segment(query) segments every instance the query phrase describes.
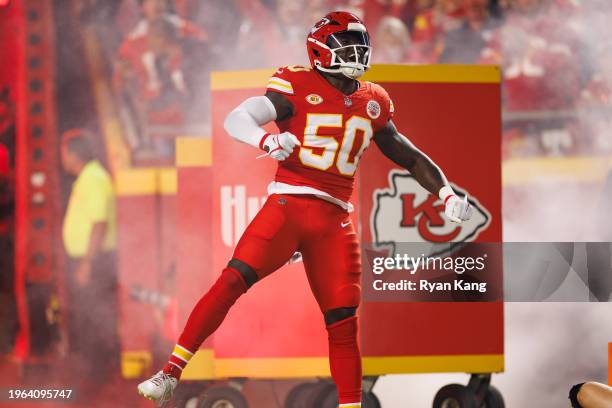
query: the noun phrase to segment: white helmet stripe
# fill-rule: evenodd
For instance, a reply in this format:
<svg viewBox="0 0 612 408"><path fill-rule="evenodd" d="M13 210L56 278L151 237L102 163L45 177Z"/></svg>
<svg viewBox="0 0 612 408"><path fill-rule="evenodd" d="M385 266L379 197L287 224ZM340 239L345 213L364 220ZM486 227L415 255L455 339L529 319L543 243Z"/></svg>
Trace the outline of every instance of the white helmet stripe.
<svg viewBox="0 0 612 408"><path fill-rule="evenodd" d="M354 31L367 32L365 25L358 23L350 22L352 23L348 23L347 29L349 30L347 31Z"/></svg>
<svg viewBox="0 0 612 408"><path fill-rule="evenodd" d="M326 44L322 43L319 41L313 38L308 38L308 41L312 42L318 45L319 46L324 48L330 50L330 49Z"/></svg>

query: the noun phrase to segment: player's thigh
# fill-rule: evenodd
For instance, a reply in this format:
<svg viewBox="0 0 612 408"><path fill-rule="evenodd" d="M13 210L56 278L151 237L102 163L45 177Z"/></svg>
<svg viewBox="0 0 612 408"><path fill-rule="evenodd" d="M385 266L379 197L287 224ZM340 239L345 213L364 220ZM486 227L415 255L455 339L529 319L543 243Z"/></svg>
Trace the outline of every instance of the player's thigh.
<svg viewBox="0 0 612 408"><path fill-rule="evenodd" d="M297 248L297 234L286 205L282 204L276 195L271 195L262 208L247 227L235 248L233 258L243 262L255 271L260 280L282 266L290 258Z"/></svg>
<svg viewBox="0 0 612 408"><path fill-rule="evenodd" d="M302 243L302 256L310 286L322 312L343 307L355 307L359 305L361 293L360 281L361 271L361 259L359 241L352 224L342 227L340 222L333 220L329 228L319 236ZM347 214L345 219L349 219Z"/></svg>

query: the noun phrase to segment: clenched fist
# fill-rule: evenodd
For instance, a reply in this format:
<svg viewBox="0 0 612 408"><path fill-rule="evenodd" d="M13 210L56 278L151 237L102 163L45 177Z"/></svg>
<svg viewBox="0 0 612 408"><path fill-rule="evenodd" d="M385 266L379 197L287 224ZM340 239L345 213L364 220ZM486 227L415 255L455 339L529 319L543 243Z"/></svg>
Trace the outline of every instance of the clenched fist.
<svg viewBox="0 0 612 408"><path fill-rule="evenodd" d="M473 207L469 203L467 199L467 194L462 201L457 195L452 195L446 198L445 205L445 213L448 218L452 221L458 223L469 220L471 218L473 211Z"/></svg>
<svg viewBox="0 0 612 408"><path fill-rule="evenodd" d="M269 156L277 160L282 161L288 158L291 154L296 146L300 145L300 143L296 136L289 132L285 132L278 134L265 134L260 143L260 147L266 152L266 156Z"/></svg>

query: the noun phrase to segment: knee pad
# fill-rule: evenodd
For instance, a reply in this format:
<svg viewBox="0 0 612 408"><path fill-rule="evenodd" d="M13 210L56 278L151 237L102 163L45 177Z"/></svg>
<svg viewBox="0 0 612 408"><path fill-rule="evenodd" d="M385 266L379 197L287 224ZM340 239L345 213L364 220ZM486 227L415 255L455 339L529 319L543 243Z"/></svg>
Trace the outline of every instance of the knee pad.
<svg viewBox="0 0 612 408"><path fill-rule="evenodd" d="M342 308L337 308L329 310L324 313L324 318L326 326L328 326L340 321L356 315L356 307L340 307Z"/></svg>
<svg viewBox="0 0 612 408"><path fill-rule="evenodd" d="M570 389L569 396L572 406L572 408L582 408L582 407L578 400L578 394L584 383L580 383L575 385Z"/></svg>
<svg viewBox="0 0 612 408"><path fill-rule="evenodd" d="M258 281L258 277L254 269L250 266L244 262L236 258L232 258L226 267L231 268L240 274L245 284L247 289L251 287L251 286Z"/></svg>

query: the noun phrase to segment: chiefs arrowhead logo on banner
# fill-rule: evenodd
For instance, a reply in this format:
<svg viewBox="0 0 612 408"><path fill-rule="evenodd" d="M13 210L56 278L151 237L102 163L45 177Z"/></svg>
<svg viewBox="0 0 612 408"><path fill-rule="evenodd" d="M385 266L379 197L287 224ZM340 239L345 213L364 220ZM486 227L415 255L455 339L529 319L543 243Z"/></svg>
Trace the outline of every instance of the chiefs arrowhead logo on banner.
<svg viewBox="0 0 612 408"><path fill-rule="evenodd" d="M468 200L474 208L473 214L471 219L460 224L452 223L444 214L444 204L437 196L433 196L419 185L412 175L402 170L393 169L389 174L389 188L374 190L373 195L374 205L370 217L372 236L376 246L394 245L399 242L426 242L436 244L443 244L452 242L474 241L480 233L488 227L492 216L483 205L467 191L452 183L453 189L462 197L468 192Z"/></svg>

